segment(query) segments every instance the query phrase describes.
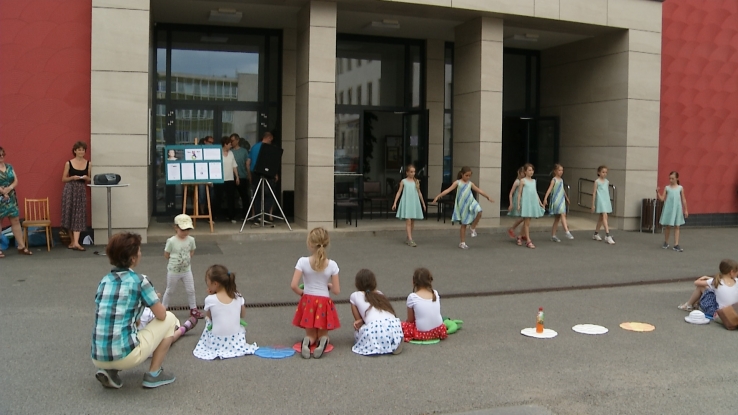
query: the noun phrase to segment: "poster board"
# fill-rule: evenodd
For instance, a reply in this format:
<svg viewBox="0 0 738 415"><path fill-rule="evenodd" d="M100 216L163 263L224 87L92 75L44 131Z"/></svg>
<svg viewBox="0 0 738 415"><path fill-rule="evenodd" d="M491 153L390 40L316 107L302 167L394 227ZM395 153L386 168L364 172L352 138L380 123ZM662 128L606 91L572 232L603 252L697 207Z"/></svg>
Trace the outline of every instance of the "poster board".
<svg viewBox="0 0 738 415"><path fill-rule="evenodd" d="M166 185L170 185L200 183L223 183L222 151L221 146L215 145L166 145L165 150Z"/></svg>

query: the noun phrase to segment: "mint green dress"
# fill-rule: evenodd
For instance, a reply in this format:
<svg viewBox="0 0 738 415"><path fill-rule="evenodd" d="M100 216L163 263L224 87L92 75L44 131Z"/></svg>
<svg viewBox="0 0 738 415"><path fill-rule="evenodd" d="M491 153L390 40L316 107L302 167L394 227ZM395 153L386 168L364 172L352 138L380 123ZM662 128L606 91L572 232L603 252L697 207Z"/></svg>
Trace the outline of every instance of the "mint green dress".
<svg viewBox="0 0 738 415"><path fill-rule="evenodd" d="M401 220L412 219L424 219L422 207L420 203L419 194L414 180L404 179L402 180L403 186L403 192L399 201L396 217Z"/></svg>
<svg viewBox="0 0 738 415"><path fill-rule="evenodd" d="M520 190L520 185L519 187L520 180L516 179L513 186L517 186L513 193L512 200L511 204L513 205L509 206L507 215L511 217L519 217L520 213L518 209L518 202Z"/></svg>
<svg viewBox="0 0 738 415"><path fill-rule="evenodd" d="M595 213L612 213L612 207L610 199L609 188L609 182L606 178L603 183L598 179L596 182L597 186L595 202Z"/></svg>
<svg viewBox="0 0 738 415"><path fill-rule="evenodd" d="M521 185L525 184L523 187L521 195L521 205L520 216L524 218L539 218L543 216L545 212L544 208L540 204L536 186L536 180L532 179L524 179L521 180Z"/></svg>
<svg viewBox="0 0 738 415"><path fill-rule="evenodd" d="M474 197L472 190L472 181L465 183L461 180L457 180L457 191L452 219L452 223L457 222L464 225L472 224L478 213L483 211L481 207Z"/></svg>
<svg viewBox="0 0 738 415"><path fill-rule="evenodd" d="M551 215L555 215L566 214L567 212L566 200L564 186L564 180L557 178L553 178L552 181L554 181L554 186L552 191L551 196L549 207L549 211Z"/></svg>
<svg viewBox="0 0 738 415"><path fill-rule="evenodd" d="M666 194L661 216L660 223L663 226L682 226L685 222L682 208L681 193L683 188L680 185L674 188L668 185L665 189Z"/></svg>

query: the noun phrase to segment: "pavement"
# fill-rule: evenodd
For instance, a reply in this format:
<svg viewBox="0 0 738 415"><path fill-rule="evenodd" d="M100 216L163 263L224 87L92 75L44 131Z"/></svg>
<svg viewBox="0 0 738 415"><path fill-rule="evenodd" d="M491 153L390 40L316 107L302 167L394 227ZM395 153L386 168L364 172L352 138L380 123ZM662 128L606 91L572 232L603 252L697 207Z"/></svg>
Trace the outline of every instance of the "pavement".
<svg viewBox="0 0 738 415"><path fill-rule="evenodd" d="M203 323L174 344L163 366L177 376L176 383L153 390L142 389L140 383L147 364L121 373L124 385L120 390L104 390L96 380L89 354L96 284L110 268L106 257L93 254L92 246L87 252L35 249L32 258L9 252L0 261L0 308L5 316L0 342L3 369L0 373L0 414L156 413L347 414L463 414L486 415L615 414L735 414L735 405L730 397L738 378L738 368L728 363L738 335L715 324L696 326L684 322L685 313L675 308L690 295L695 277L714 274L721 258L738 258L735 249L736 228L686 228L682 230L683 253L661 249L662 235L614 231L615 246L591 240L591 231L575 231L573 241L549 242L547 232L533 232L536 250L519 247L498 229L481 229L478 238L466 237L470 250L458 249L458 227L416 231L417 249L404 245L402 233L333 233L329 253L341 269L341 294L336 297L343 327L330 333L335 349L319 360L296 356L278 361L251 356L215 362L200 361L191 354L203 328ZM200 240L192 265L200 304L205 296L204 271L210 264L221 263L237 274L236 281L247 302L248 340L263 346L290 345L299 341L303 332L290 324L297 298L288 287L297 258L307 254L304 239L289 235L224 241ZM346 301L353 290L353 277L361 267L374 270L381 290L391 298L400 318L405 318L404 299L411 290L412 269L425 266L434 274L434 288L440 291L443 315L464 320L463 329L435 346L406 345L400 356L362 357L351 352L353 337L350 308ZM143 260L137 271L148 275L162 293L165 287L166 260L162 256L163 242L143 246ZM547 327L560 333L555 339L541 340L520 336L520 329L533 326L539 305L545 308ZM582 323L600 324L610 329L606 335L590 336L573 333L571 326ZM634 333L617 327L625 321L649 322L657 328L651 333ZM184 286L178 286L173 305L186 305ZM183 320L187 311L174 311Z"/></svg>

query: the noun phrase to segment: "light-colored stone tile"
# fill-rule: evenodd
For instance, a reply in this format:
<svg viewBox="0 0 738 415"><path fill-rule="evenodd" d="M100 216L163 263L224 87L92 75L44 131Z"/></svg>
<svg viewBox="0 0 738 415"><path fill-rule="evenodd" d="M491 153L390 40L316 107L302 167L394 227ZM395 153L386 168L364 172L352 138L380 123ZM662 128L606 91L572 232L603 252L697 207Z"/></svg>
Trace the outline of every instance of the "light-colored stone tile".
<svg viewBox="0 0 738 415"><path fill-rule="evenodd" d="M560 107L560 146L623 146L627 145L628 123L628 100L619 100L615 101L604 101Z"/></svg>
<svg viewBox="0 0 738 415"><path fill-rule="evenodd" d="M296 96L287 96L283 95L282 98L282 141L294 141L296 137Z"/></svg>
<svg viewBox="0 0 738 415"><path fill-rule="evenodd" d="M282 92L283 96L287 95L288 96L296 94L297 72L297 53L293 50L283 50L283 63L282 72L283 78Z"/></svg>
<svg viewBox="0 0 738 415"><path fill-rule="evenodd" d="M149 141L147 135L118 135L92 134L90 142L90 154L95 166L118 166L122 164L129 166L148 166L148 162L147 158Z"/></svg>
<svg viewBox="0 0 738 415"><path fill-rule="evenodd" d="M426 67L426 100L428 103L433 102L444 102L445 94L445 65L443 60L434 60L428 59Z"/></svg>
<svg viewBox="0 0 738 415"><path fill-rule="evenodd" d="M481 116L479 120L480 129L479 132L479 140L489 142L502 142L502 92L498 92L482 91L479 112Z"/></svg>
<svg viewBox="0 0 738 415"><path fill-rule="evenodd" d="M311 137L306 140L300 140L307 142L307 149L309 162L308 167L330 167L332 172L334 167L334 154L335 140L333 137L327 138L319 138Z"/></svg>
<svg viewBox="0 0 738 415"><path fill-rule="evenodd" d="M426 39L426 58L429 60L445 60L445 41L441 39Z"/></svg>
<svg viewBox="0 0 738 415"><path fill-rule="evenodd" d="M310 26L330 27L334 28L336 27L337 13L337 6L335 2L311 0L306 7L310 7Z"/></svg>
<svg viewBox="0 0 738 415"><path fill-rule="evenodd" d="M283 164L281 169L282 173L281 179L282 181L282 190L290 191L295 189L295 171L296 169L294 164L284 163Z"/></svg>
<svg viewBox="0 0 738 415"><path fill-rule="evenodd" d="M559 6L560 0L535 0L535 12L534 10L535 17L541 18L554 19L559 19Z"/></svg>
<svg viewBox="0 0 738 415"><path fill-rule="evenodd" d="M104 72L92 71L91 76L91 133L130 134L148 134L148 73L118 72Z"/></svg>
<svg viewBox="0 0 738 415"><path fill-rule="evenodd" d="M568 147L560 146L560 163L566 168L586 168L595 170L600 165L607 165L608 169L619 170L624 170L626 166L626 147L605 147L601 146L595 147Z"/></svg>
<svg viewBox="0 0 738 415"><path fill-rule="evenodd" d="M480 151L480 142L454 142L453 154L454 164L458 164L460 166L468 166L474 169L479 168L481 164Z"/></svg>
<svg viewBox="0 0 738 415"><path fill-rule="evenodd" d="M611 26L643 30L661 33L662 27L662 2L656 1L630 0L609 0L607 18L607 25Z"/></svg>
<svg viewBox="0 0 738 415"><path fill-rule="evenodd" d="M107 8L92 8L91 57L91 70L132 71L148 73L149 57L149 12L145 10L134 10Z"/></svg>
<svg viewBox="0 0 738 415"><path fill-rule="evenodd" d="M295 62L296 82L296 87L299 87L309 81L309 68L310 46L310 32L309 28L298 28L296 39L297 41L297 46Z"/></svg>
<svg viewBox="0 0 738 415"><path fill-rule="evenodd" d="M462 9L491 12L511 14L527 16L534 16L534 0L452 0L452 7Z"/></svg>
<svg viewBox="0 0 738 415"><path fill-rule="evenodd" d="M308 217L308 222L333 222L334 182L333 167L308 166L307 170L307 174L309 178L309 189L307 209Z"/></svg>
<svg viewBox="0 0 738 415"><path fill-rule="evenodd" d="M426 105L429 112L429 144L443 144L444 126L444 111L442 102L431 102Z"/></svg>
<svg viewBox="0 0 738 415"><path fill-rule="evenodd" d="M576 42L552 48L542 51L541 65L544 69L550 67L589 59L602 56L625 52L629 50L628 31L622 30L586 39Z"/></svg>
<svg viewBox="0 0 738 415"><path fill-rule="evenodd" d="M476 42L455 48L454 55L454 69L453 76L454 94L458 95L472 92L479 91L481 86L481 60L482 42Z"/></svg>
<svg viewBox="0 0 738 415"><path fill-rule="evenodd" d="M580 93L579 102L586 102L610 100L626 98L630 83L629 82L628 53L618 53L618 54L603 56L585 62L591 62L591 65L584 65L580 67L586 80L586 89L584 89L585 95ZM661 78L657 78L657 85Z"/></svg>
<svg viewBox="0 0 738 415"><path fill-rule="evenodd" d="M150 10L150 0L92 0L92 8L113 8L122 9L143 10L147 11Z"/></svg>
<svg viewBox="0 0 738 415"><path fill-rule="evenodd" d="M619 188L618 198L621 198L622 192L623 208L623 216L630 217L636 217L640 216L640 209L643 198L654 198L655 192L657 185L657 171L655 170L630 170L625 173L625 185L621 193Z"/></svg>
<svg viewBox="0 0 738 415"><path fill-rule="evenodd" d="M452 7L452 0L384 0L382 1L389 2L406 3L417 4L429 6Z"/></svg>
<svg viewBox="0 0 738 415"><path fill-rule="evenodd" d="M308 121L307 129L308 137L335 137L335 84L332 82L328 83L318 82L309 82L309 88L308 105L307 109L308 115Z"/></svg>
<svg viewBox="0 0 738 415"><path fill-rule="evenodd" d="M309 193L307 172L308 170L307 166L295 165L295 221L298 225L303 226L307 223L308 209L307 211Z"/></svg>
<svg viewBox="0 0 738 415"><path fill-rule="evenodd" d="M283 46L283 51L288 50L296 51L297 47L297 29L293 28L283 28L283 41L282 39Z"/></svg>
<svg viewBox="0 0 738 415"><path fill-rule="evenodd" d="M628 171L639 170L644 170L653 171L657 170L658 164L658 147L639 147L629 146L626 150L626 166Z"/></svg>
<svg viewBox="0 0 738 415"><path fill-rule="evenodd" d="M655 54L661 54L662 40L661 32L652 32L632 29L628 31L629 43L629 50L636 52L650 53Z"/></svg>
<svg viewBox="0 0 738 415"><path fill-rule="evenodd" d="M295 107L295 139L307 138L308 134L308 118L309 84L305 83L298 86L296 90Z"/></svg>
<svg viewBox="0 0 738 415"><path fill-rule="evenodd" d="M628 64L629 81L628 86L628 97L632 98L659 101L660 97L661 73L661 55L650 54L637 52L630 52Z"/></svg>
<svg viewBox="0 0 738 415"><path fill-rule="evenodd" d="M560 0L560 20L600 25L607 25L608 0Z"/></svg>
<svg viewBox="0 0 738 415"><path fill-rule="evenodd" d="M120 174L122 178L121 183L128 183L128 187L113 188L111 195L111 209L112 227L117 229L132 228L147 228L149 219L148 210L148 204L149 194L148 190L149 180L147 167L117 166L114 173ZM92 227L98 229L103 228L107 231L107 196L106 189L92 189L91 193L92 219ZM98 166L93 163L92 175L110 172L110 166Z"/></svg>
<svg viewBox="0 0 738 415"><path fill-rule="evenodd" d="M432 166L443 166L443 144L429 144L429 155L428 164Z"/></svg>
<svg viewBox="0 0 738 415"><path fill-rule="evenodd" d="M475 142L479 140L481 124L480 124L481 92L474 92L461 95L455 95L455 99L453 113L454 127L454 144L462 142Z"/></svg>
<svg viewBox="0 0 738 415"><path fill-rule="evenodd" d="M463 23L455 28L455 48L459 48L466 45L484 40L503 42L503 20L490 17L481 17Z"/></svg>
<svg viewBox="0 0 738 415"><path fill-rule="evenodd" d="M500 42L484 41L481 44L481 90L486 91L502 91L503 71L503 44Z"/></svg>
<svg viewBox="0 0 738 415"><path fill-rule="evenodd" d="M288 141L282 140L281 146L283 150L282 161L284 163L295 164L296 150L296 141ZM304 139L300 141L305 141Z"/></svg>
<svg viewBox="0 0 738 415"><path fill-rule="evenodd" d="M659 147L660 118L660 101L634 100L632 99L628 101L628 115L627 142L628 146L642 146Z"/></svg>
<svg viewBox="0 0 738 415"><path fill-rule="evenodd" d="M310 32L309 59L308 80L312 82L330 82L334 83L336 79L336 33L335 28L327 27L311 27Z"/></svg>

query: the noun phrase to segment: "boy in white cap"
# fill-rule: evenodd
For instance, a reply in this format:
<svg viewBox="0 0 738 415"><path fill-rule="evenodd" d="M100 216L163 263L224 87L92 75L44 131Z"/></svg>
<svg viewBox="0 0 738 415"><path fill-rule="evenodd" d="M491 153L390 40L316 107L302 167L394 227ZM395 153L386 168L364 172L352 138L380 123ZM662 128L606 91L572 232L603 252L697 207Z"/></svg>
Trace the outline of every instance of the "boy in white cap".
<svg viewBox="0 0 738 415"><path fill-rule="evenodd" d="M176 285L179 280L183 281L188 297L190 311L190 315L201 320L204 316L197 308L193 277L191 269L191 258L194 254L196 248L195 239L189 235L189 230L194 228L191 218L185 214L180 214L175 217L174 221L175 225L176 235L169 238L166 243L164 256L168 259L167 272L167 286L162 301L163 307L167 308L172 295L174 294Z"/></svg>

